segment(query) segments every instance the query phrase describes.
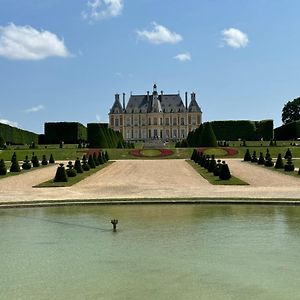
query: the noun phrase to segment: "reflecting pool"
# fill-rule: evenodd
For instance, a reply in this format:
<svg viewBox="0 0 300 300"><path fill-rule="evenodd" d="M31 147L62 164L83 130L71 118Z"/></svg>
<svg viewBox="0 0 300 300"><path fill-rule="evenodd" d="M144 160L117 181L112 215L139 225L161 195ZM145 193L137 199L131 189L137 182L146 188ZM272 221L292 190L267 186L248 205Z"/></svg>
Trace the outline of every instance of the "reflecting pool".
<svg viewBox="0 0 300 300"><path fill-rule="evenodd" d="M218 205L144 205L112 206L85 206L0 210L0 299L215 299L279 299L300 299L300 207L286 206ZM119 220L118 229L114 234L110 221L114 218Z"/></svg>

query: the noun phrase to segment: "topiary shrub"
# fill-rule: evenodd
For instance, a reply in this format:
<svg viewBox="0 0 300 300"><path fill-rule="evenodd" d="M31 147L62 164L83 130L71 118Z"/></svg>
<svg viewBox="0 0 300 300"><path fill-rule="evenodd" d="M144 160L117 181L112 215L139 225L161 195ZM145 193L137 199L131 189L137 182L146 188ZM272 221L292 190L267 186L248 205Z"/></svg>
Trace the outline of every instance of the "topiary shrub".
<svg viewBox="0 0 300 300"><path fill-rule="evenodd" d="M221 160L219 160L221 159L217 160L217 163L213 172L214 174L214 176L219 176L220 174L221 167L222 163L221 165Z"/></svg>
<svg viewBox="0 0 300 300"><path fill-rule="evenodd" d="M53 159L53 154L51 153L49 161L49 164L54 164L55 162L54 157Z"/></svg>
<svg viewBox="0 0 300 300"><path fill-rule="evenodd" d="M106 161L109 161L110 159L107 151L105 151L105 155Z"/></svg>
<svg viewBox="0 0 300 300"><path fill-rule="evenodd" d="M265 164L263 164L267 167L273 167L274 166L274 162L272 160L271 156L269 155L265 161Z"/></svg>
<svg viewBox="0 0 300 300"><path fill-rule="evenodd" d="M258 161L256 154L256 151L253 151L253 152L251 160L252 163L257 163Z"/></svg>
<svg viewBox="0 0 300 300"><path fill-rule="evenodd" d="M16 152L14 152L11 158L11 162L13 162L16 158Z"/></svg>
<svg viewBox="0 0 300 300"><path fill-rule="evenodd" d="M67 182L68 180L64 165L62 162L58 167L56 173L54 180L54 182Z"/></svg>
<svg viewBox="0 0 300 300"><path fill-rule="evenodd" d="M14 154L12 158L12 164L10 168L10 172L21 172L21 171L17 158L16 154L14 152Z"/></svg>
<svg viewBox="0 0 300 300"><path fill-rule="evenodd" d="M271 156L268 148L267 149L265 157L266 162Z"/></svg>
<svg viewBox="0 0 300 300"><path fill-rule="evenodd" d="M231 176L230 171L228 166L225 162L224 160L221 165L220 172L219 176L220 180L227 180L231 178Z"/></svg>
<svg viewBox="0 0 300 300"><path fill-rule="evenodd" d="M0 162L0 175L6 175L7 173L7 169L5 163L3 159L1 159Z"/></svg>
<svg viewBox="0 0 300 300"><path fill-rule="evenodd" d="M216 159L215 161L215 157L213 154L209 163L208 170L208 172L214 172L215 168L217 164Z"/></svg>
<svg viewBox="0 0 300 300"><path fill-rule="evenodd" d="M287 159L289 158L287 157L291 157L292 159L292 154L289 148L288 148L285 154L284 158Z"/></svg>
<svg viewBox="0 0 300 300"><path fill-rule="evenodd" d="M201 164L203 160L203 156L204 158L203 152L197 152L196 155L195 161L198 165L202 165Z"/></svg>
<svg viewBox="0 0 300 300"><path fill-rule="evenodd" d="M102 158L104 163L106 163L107 162L106 157L104 152L102 150Z"/></svg>
<svg viewBox="0 0 300 300"><path fill-rule="evenodd" d="M46 158L46 155L43 155L42 158L42 160L41 164L45 166L46 165L48 165L48 162Z"/></svg>
<svg viewBox="0 0 300 300"><path fill-rule="evenodd" d="M292 157L290 156L288 156L287 161L284 167L284 170L288 172L290 172L294 171L294 165L292 161Z"/></svg>
<svg viewBox="0 0 300 300"><path fill-rule="evenodd" d="M23 160L22 168L23 170L27 170L31 169L31 161L29 160L27 154L24 161Z"/></svg>
<svg viewBox="0 0 300 300"><path fill-rule="evenodd" d="M98 155L98 160L100 165L104 164L104 160L103 159L102 154L100 151Z"/></svg>
<svg viewBox="0 0 300 300"><path fill-rule="evenodd" d="M85 155L84 154L82 161L82 167L83 171L89 171L90 169L90 167L88 163Z"/></svg>
<svg viewBox="0 0 300 300"><path fill-rule="evenodd" d="M281 154L279 152L275 165L275 169L283 169L284 167L284 166Z"/></svg>
<svg viewBox="0 0 300 300"><path fill-rule="evenodd" d="M204 164L204 168L207 170L209 166L210 162L210 155L206 155L206 158Z"/></svg>
<svg viewBox="0 0 300 300"><path fill-rule="evenodd" d="M95 163L96 166L99 166L100 163L97 156L95 152L93 154L93 159Z"/></svg>
<svg viewBox="0 0 300 300"><path fill-rule="evenodd" d="M260 152L260 155L258 160L258 164L260 165L264 165L265 164L265 160L262 152Z"/></svg>
<svg viewBox="0 0 300 300"><path fill-rule="evenodd" d="M69 160L67 167L68 168L66 172L68 177L75 177L77 175L77 171L75 170L73 165L71 160L70 162Z"/></svg>
<svg viewBox="0 0 300 300"><path fill-rule="evenodd" d="M77 173L83 173L83 169L80 161L79 158L77 158L74 164L74 169L75 169Z"/></svg>
<svg viewBox="0 0 300 300"><path fill-rule="evenodd" d="M193 151L190 159L195 162L196 162L197 152L197 151L195 148Z"/></svg>
<svg viewBox="0 0 300 300"><path fill-rule="evenodd" d="M35 155L34 157L33 155L32 162L33 167L39 167L40 165L39 161L37 156Z"/></svg>
<svg viewBox="0 0 300 300"><path fill-rule="evenodd" d="M95 163L93 159L93 157L94 156L90 155L89 154L88 163L90 167L91 168L95 168L96 167Z"/></svg>
<svg viewBox="0 0 300 300"><path fill-rule="evenodd" d="M249 149L247 149L245 154L244 157L244 161L251 161L252 158L251 157Z"/></svg>

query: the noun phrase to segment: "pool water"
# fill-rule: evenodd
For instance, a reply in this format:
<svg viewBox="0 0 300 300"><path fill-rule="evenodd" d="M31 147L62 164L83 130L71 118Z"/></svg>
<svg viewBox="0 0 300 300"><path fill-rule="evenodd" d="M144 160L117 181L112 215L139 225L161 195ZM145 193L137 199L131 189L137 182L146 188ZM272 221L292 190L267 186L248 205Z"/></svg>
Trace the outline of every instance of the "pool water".
<svg viewBox="0 0 300 300"><path fill-rule="evenodd" d="M300 207L286 206L218 205L150 205L114 206L86 206L0 210L0 299L216 299L300 299ZM118 229L114 234L110 221L113 217L119 220Z"/></svg>

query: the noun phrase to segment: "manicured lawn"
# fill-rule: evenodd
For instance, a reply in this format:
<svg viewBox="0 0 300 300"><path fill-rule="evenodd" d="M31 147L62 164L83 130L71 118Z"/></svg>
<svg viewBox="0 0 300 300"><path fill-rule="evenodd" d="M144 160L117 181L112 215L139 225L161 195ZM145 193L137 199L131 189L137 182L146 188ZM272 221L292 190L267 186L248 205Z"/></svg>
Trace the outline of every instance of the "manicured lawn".
<svg viewBox="0 0 300 300"><path fill-rule="evenodd" d="M75 184L89 176L97 172L113 163L113 161L110 161L102 165L97 166L95 169L90 169L89 171L85 171L82 173L78 173L77 176L73 177L68 177L68 182L54 182L53 179L47 181L33 187L41 188L46 187L66 187L71 186ZM53 178L54 178L56 170L53 175Z"/></svg>
<svg viewBox="0 0 300 300"><path fill-rule="evenodd" d="M213 175L213 173L209 173L206 169L195 163L195 162L191 160L187 160L187 164L188 163L204 178L212 184L215 185L247 185L249 184L245 182L236 177L232 176L229 180L220 180L219 177Z"/></svg>
<svg viewBox="0 0 300 300"><path fill-rule="evenodd" d="M141 154L148 157L155 157L160 155L160 150L156 149L144 149L140 151Z"/></svg>

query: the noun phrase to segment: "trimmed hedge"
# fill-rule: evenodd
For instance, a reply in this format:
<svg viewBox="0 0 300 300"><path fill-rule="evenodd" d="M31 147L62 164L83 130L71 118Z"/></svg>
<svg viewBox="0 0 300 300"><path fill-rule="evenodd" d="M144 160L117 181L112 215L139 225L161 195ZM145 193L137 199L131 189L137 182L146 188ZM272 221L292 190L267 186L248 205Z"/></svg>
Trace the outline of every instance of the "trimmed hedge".
<svg viewBox="0 0 300 300"><path fill-rule="evenodd" d="M300 137L300 121L295 121L281 126L274 129L274 135L276 140L289 140L296 139Z"/></svg>
<svg viewBox="0 0 300 300"><path fill-rule="evenodd" d="M24 130L4 124L0 123L0 135L6 143L7 144L29 144L33 143L37 144L38 142L38 134Z"/></svg>
<svg viewBox="0 0 300 300"><path fill-rule="evenodd" d="M76 122L46 122L44 125L44 137L39 139L44 141L44 143L51 144L56 144L62 142L69 144L73 144L80 143L87 140L87 128L80 123Z"/></svg>

